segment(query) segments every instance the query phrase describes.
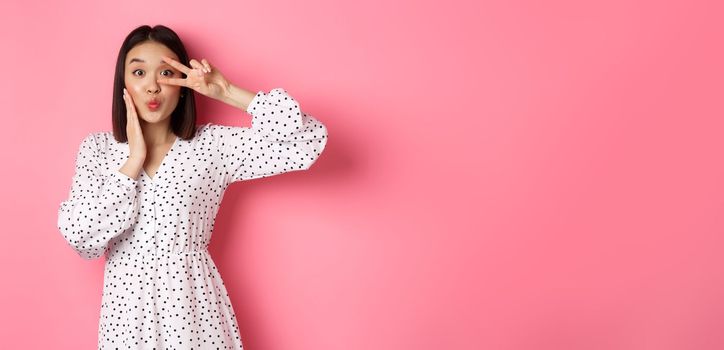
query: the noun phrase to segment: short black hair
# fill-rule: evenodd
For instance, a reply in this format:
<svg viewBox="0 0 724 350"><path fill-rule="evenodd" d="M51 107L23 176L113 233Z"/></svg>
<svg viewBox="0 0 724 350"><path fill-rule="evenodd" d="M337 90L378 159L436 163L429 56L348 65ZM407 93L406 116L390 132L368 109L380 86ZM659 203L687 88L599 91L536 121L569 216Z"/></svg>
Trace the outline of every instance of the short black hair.
<svg viewBox="0 0 724 350"><path fill-rule="evenodd" d="M189 66L189 58L185 48L179 36L171 29L162 25L151 26L147 25L142 25L130 32L124 40L119 52L116 65L113 90L112 114L113 137L119 142L127 142L126 124L127 120L127 112L123 96L125 65L125 60L129 51L137 45L150 41L157 42L164 45L176 54L179 62ZM193 90L182 86L180 92L182 97L171 115L170 127L173 133L182 139L187 140L192 139L196 131L196 110ZM185 74L181 73L185 79Z"/></svg>

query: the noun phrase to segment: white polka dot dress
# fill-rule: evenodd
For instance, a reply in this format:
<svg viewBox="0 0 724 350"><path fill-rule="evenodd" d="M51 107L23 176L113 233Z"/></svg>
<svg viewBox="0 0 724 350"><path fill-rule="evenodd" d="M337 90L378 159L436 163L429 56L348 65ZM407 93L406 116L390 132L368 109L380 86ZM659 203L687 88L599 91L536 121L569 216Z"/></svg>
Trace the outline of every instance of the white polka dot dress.
<svg viewBox="0 0 724 350"><path fill-rule="evenodd" d="M84 259L106 258L98 334L98 349L244 349L236 317L222 279L207 249L212 233L217 212L225 190L231 183L307 169L318 159L328 141L327 129L320 121L301 111L298 103L281 87L266 93L258 91L246 111L252 115L252 128L217 125L210 123L198 126L194 138L190 140L176 139L153 178L143 171L136 180L118 171L130 155L128 144L116 142L111 132L94 132L85 137L80 144L69 198L61 203L58 212L58 228L71 247Z"/></svg>

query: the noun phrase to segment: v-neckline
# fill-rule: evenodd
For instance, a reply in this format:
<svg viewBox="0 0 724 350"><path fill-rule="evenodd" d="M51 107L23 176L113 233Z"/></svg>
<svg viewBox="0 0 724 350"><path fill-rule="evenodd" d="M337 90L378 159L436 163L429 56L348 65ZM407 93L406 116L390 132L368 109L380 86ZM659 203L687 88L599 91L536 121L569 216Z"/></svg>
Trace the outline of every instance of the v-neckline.
<svg viewBox="0 0 724 350"><path fill-rule="evenodd" d="M157 181L159 175L164 167L165 163L166 163L169 156L175 148L179 140L179 136L175 136L174 142L173 143L163 158L161 163L157 169L153 177L152 177L146 172L145 167L142 166L141 169L142 174L146 176L152 183Z"/></svg>

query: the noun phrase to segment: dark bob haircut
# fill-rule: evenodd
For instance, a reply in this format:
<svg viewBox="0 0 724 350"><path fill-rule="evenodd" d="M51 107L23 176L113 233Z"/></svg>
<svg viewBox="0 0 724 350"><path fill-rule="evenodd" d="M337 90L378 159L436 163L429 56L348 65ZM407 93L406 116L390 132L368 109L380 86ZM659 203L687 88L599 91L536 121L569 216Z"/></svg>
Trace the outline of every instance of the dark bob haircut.
<svg viewBox="0 0 724 350"><path fill-rule="evenodd" d="M161 25L153 26L143 25L138 27L128 34L121 47L117 59L114 81L112 107L112 122L114 138L119 142L127 142L126 126L127 122L127 112L123 96L125 65L125 60L129 51L135 46L148 41L153 41L164 45L177 55L181 63L190 66L188 55L182 42L177 34L168 27ZM180 90L181 98L171 116L170 127L173 133L184 140L190 140L196 132L196 111L193 90L182 86ZM185 74L181 72L183 79Z"/></svg>

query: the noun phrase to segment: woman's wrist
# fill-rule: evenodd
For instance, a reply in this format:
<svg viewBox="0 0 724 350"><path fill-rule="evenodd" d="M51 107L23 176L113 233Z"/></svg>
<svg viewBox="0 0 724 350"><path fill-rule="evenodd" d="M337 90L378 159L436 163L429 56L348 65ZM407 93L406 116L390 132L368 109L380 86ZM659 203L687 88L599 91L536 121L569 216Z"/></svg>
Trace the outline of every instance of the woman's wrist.
<svg viewBox="0 0 724 350"><path fill-rule="evenodd" d="M119 170L121 172L130 177L137 180L143 168L143 164L145 163L145 157L138 157L130 156Z"/></svg>
<svg viewBox="0 0 724 350"><path fill-rule="evenodd" d="M239 87L233 84L229 84L229 86L223 94L222 101L228 104L246 111L249 105L253 99L256 95L256 93L250 91Z"/></svg>

